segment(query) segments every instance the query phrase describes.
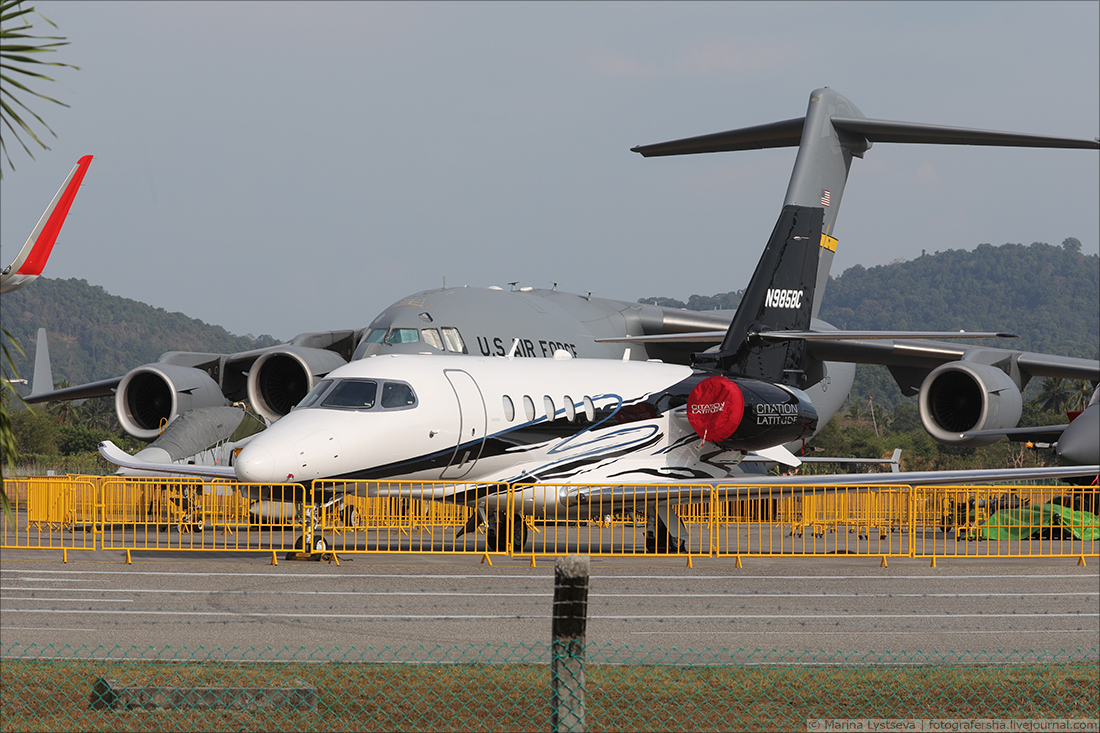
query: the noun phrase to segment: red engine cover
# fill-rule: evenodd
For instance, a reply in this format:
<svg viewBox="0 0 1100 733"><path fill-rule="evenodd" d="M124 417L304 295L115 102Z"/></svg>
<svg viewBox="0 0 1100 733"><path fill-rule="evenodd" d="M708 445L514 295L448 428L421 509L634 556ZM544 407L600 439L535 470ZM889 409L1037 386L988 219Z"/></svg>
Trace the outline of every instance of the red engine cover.
<svg viewBox="0 0 1100 733"><path fill-rule="evenodd" d="M689 421L694 430L705 442L718 443L731 436L739 426L744 412L745 402L742 392L736 383L724 377L714 376L709 377L698 384L689 395L686 407Z"/></svg>

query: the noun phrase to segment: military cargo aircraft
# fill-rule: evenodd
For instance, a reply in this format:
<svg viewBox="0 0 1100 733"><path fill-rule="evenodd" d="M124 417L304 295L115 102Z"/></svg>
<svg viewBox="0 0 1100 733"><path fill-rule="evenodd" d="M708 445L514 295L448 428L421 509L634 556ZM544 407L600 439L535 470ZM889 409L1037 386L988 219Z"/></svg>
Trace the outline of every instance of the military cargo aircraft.
<svg viewBox="0 0 1100 733"><path fill-rule="evenodd" d="M82 157L70 172L14 260L0 272L0 293L10 292L30 284L41 274L51 253L56 240L93 157L88 155Z"/></svg>

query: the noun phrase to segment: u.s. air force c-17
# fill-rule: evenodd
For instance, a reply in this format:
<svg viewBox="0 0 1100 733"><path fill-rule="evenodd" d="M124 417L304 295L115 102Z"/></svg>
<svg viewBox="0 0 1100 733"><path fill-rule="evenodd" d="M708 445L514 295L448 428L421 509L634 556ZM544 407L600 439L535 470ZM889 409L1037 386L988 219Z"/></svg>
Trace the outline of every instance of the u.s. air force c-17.
<svg viewBox="0 0 1100 733"><path fill-rule="evenodd" d="M585 481L629 484L635 500L641 484L644 500L660 505L670 498L659 485L675 481L730 481L732 454L771 449L809 435L822 421L805 388L825 381L825 366L809 347L817 341L849 343L858 355L872 342L1004 334L954 334L846 332L813 329L812 317L836 241L830 233L852 155L861 155L874 140L1003 143L1091 147L1076 141L865 120L849 102L829 89L814 91L806 118L729 134L737 146L760 147L788 139L798 122L799 153L783 210L732 321L723 334L688 335L686 340L722 338L719 347L694 356L692 365L573 358L571 350L556 348L553 360L515 358L521 342L515 338L507 356L369 353L412 341L401 334L402 325L374 323L388 338L372 340L369 329L352 362L326 374L293 411L248 442L233 467L187 467L191 474L232 477L254 485L327 479L351 491L384 492L374 481L390 478L475 482ZM890 482L925 483L1075 475L1098 470L1093 465L1079 470L1062 468L890 475ZM523 513L538 515L564 507L580 517L586 511L584 499L574 492L530 488L519 497ZM1000 403L1003 381L975 396L980 418L1018 420L1018 401ZM1099 371L1097 363L1034 355L1028 363L1038 369ZM117 464L178 473L180 466L137 462L105 442L101 452ZM467 496L455 485L442 484L434 498L460 502ZM500 525L501 498L479 495L482 507ZM423 310L416 314L418 340L436 327ZM1006 363L1019 364L1020 352L991 349ZM667 525L653 534L669 538Z"/></svg>

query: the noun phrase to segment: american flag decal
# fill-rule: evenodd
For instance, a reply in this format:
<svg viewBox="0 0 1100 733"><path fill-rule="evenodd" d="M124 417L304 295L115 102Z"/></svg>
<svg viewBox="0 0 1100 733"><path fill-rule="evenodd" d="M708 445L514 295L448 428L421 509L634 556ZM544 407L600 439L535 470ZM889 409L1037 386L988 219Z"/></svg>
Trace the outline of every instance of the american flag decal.
<svg viewBox="0 0 1100 733"><path fill-rule="evenodd" d="M822 206L826 207L830 207L830 191L823 189L821 198L821 202Z"/></svg>

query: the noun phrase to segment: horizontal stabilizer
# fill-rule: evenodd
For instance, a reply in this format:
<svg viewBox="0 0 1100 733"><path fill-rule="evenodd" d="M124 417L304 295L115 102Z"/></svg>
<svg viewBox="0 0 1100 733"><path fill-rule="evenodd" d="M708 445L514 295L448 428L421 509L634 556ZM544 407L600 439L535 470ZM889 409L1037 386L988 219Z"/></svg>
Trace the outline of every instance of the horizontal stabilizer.
<svg viewBox="0 0 1100 733"><path fill-rule="evenodd" d="M831 122L836 129L851 133L861 134L870 142L912 143L919 144L964 145L1049 148L1100 149L1100 141L1093 139L1076 139L1033 134L974 129L957 127L883 120L832 117Z"/></svg>
<svg viewBox="0 0 1100 733"><path fill-rule="evenodd" d="M801 140L805 117L687 138L661 143L637 146L630 150L646 157L652 157L746 150L797 146Z"/></svg>
<svg viewBox="0 0 1100 733"><path fill-rule="evenodd" d="M829 119L836 130L863 136L868 142L1049 148L1100 149L1100 140L1063 137L873 119L840 117L834 116ZM805 118L800 118L635 147L630 150L646 157L656 157L798 146L801 141Z"/></svg>

